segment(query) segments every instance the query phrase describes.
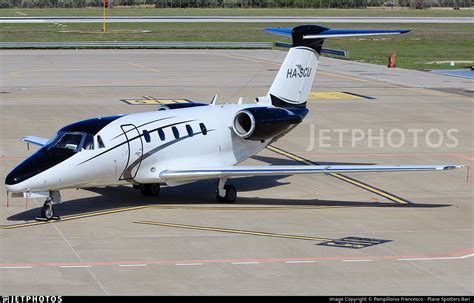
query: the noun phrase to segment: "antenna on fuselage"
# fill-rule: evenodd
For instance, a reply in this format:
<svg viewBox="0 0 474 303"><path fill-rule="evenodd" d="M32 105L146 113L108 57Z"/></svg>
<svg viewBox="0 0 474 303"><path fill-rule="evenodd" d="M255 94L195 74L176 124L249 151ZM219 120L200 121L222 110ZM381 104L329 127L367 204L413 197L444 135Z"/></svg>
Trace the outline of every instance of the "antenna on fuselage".
<svg viewBox="0 0 474 303"><path fill-rule="evenodd" d="M216 105L217 99L217 95L214 95L214 96L211 101L210 105Z"/></svg>

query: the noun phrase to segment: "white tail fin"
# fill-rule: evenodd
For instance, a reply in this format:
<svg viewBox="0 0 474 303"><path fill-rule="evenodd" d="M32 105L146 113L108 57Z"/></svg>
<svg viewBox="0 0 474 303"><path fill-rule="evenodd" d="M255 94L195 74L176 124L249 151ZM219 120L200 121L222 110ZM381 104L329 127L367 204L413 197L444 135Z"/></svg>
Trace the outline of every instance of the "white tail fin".
<svg viewBox="0 0 474 303"><path fill-rule="evenodd" d="M265 99L270 100L273 105L279 107L305 107L314 79L319 59L319 54L311 48L303 46L291 48L288 53L270 89Z"/></svg>

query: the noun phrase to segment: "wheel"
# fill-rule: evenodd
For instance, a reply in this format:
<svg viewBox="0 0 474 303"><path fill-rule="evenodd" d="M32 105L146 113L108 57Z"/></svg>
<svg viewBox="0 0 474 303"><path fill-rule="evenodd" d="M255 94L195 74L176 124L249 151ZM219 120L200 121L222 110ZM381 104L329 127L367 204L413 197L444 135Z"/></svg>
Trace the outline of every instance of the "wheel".
<svg viewBox="0 0 474 303"><path fill-rule="evenodd" d="M140 190L143 195L146 196L156 196L159 194L160 190L160 184L141 184L140 186Z"/></svg>
<svg viewBox="0 0 474 303"><path fill-rule="evenodd" d="M231 185L227 185L224 187L226 191L225 200L227 202L231 203L235 202L235 201L237 197L237 191L235 187L236 186Z"/></svg>
<svg viewBox="0 0 474 303"><path fill-rule="evenodd" d="M140 186L140 190L143 195L146 196L156 196L159 194L160 190L160 184L141 184Z"/></svg>
<svg viewBox="0 0 474 303"><path fill-rule="evenodd" d="M219 190L216 191L216 197L219 202L233 203L236 200L237 196L237 192L236 188L232 185L225 185L224 188L226 192L225 196L221 196L219 193Z"/></svg>
<svg viewBox="0 0 474 303"><path fill-rule="evenodd" d="M54 211L52 203L50 201L46 201L43 206L41 212L41 216L46 219L49 220L51 220L54 216Z"/></svg>

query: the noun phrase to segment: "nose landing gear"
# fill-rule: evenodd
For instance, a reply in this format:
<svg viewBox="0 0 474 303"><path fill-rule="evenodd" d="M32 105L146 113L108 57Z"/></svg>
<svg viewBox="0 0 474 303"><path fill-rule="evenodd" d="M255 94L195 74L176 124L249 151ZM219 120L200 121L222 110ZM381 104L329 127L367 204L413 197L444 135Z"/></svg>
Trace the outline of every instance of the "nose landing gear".
<svg viewBox="0 0 474 303"><path fill-rule="evenodd" d="M49 220L53 219L54 215L54 211L51 199L48 198L45 202L41 210L41 217L44 219Z"/></svg>
<svg viewBox="0 0 474 303"><path fill-rule="evenodd" d="M44 220L60 220L60 216L55 216L53 205L54 204L61 203L61 196L59 191L51 191L50 193L49 191L49 196L44 203L44 204L41 210L41 218L37 218L37 219Z"/></svg>

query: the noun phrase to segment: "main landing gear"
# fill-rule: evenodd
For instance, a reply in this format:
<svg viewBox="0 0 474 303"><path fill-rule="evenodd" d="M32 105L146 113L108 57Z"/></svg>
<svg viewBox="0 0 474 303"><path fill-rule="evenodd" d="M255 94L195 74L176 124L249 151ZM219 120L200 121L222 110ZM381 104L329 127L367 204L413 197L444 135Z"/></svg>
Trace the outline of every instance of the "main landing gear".
<svg viewBox="0 0 474 303"><path fill-rule="evenodd" d="M237 195L237 191L234 185L226 185L227 178L220 178L219 181L218 186L216 190L216 197L219 202L232 203L236 201ZM132 186L136 189L139 189L143 196L157 196L160 191L160 184L135 184ZM45 205L46 207L46 202Z"/></svg>
<svg viewBox="0 0 474 303"><path fill-rule="evenodd" d="M218 187L216 191L216 197L219 202L234 203L237 197L237 191L234 185L227 185L225 184L227 180L226 178L220 178L219 180Z"/></svg>
<svg viewBox="0 0 474 303"><path fill-rule="evenodd" d="M159 194L160 190L160 184L142 184L138 185L138 187L143 196L156 196Z"/></svg>

